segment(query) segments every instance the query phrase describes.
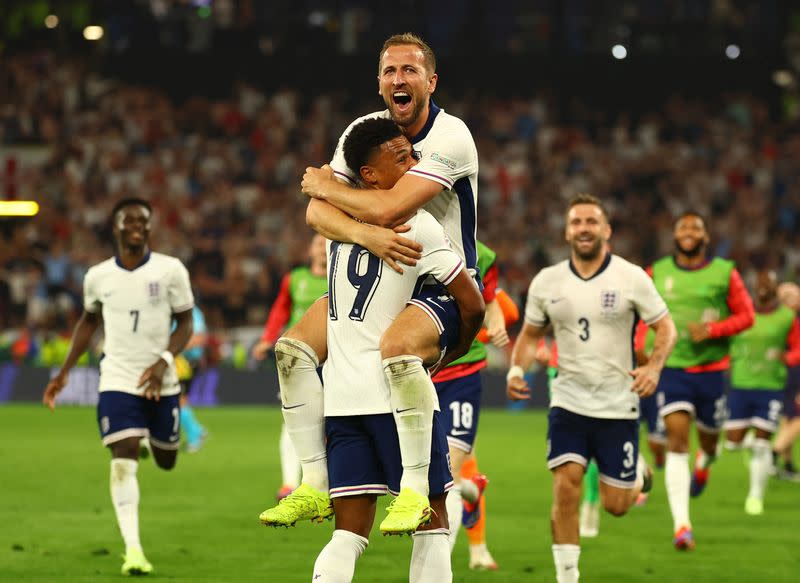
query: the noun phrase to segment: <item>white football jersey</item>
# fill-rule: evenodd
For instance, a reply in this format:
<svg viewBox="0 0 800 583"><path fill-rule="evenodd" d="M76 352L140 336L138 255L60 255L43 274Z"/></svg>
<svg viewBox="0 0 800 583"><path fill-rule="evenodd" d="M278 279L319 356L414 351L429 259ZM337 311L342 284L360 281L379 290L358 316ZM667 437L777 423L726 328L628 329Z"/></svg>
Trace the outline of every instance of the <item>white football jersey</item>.
<svg viewBox="0 0 800 583"><path fill-rule="evenodd" d="M323 368L324 406L325 416L347 416L386 413L391 412L388 382L384 374L379 345L381 337L411 299L418 282L429 275L446 285L454 279L465 265L450 246L442 226L427 212L421 210L407 223L412 229L403 235L423 245L423 256L414 267L403 266L404 274L398 274L377 257L358 245L328 241L329 307L327 330L328 357ZM454 301L450 296L441 296L441 302Z"/></svg>
<svg viewBox="0 0 800 583"><path fill-rule="evenodd" d="M470 131L462 120L449 114L432 102L427 124L411 142L419 163L409 170L409 174L437 182L444 188L441 192L423 206L444 228L455 250L465 262L470 272L474 273L477 266L476 235L476 222L478 187L478 156L476 147ZM363 116L352 122L341 136L333 159L330 164L337 176L353 184L357 183L357 174L347 166L343 152L343 144L352 127L363 120L376 117L391 118L389 109Z"/></svg>
<svg viewBox="0 0 800 583"><path fill-rule="evenodd" d="M133 270L127 270L113 257L89 269L84 280L84 304L86 311L94 313L102 311L104 334L104 355L100 363L100 391L120 391L141 396L145 390L136 386L142 373L157 361L168 347L172 329L172 315L192 309L194 302L188 272L179 259L158 253L151 252L140 266ZM180 394L180 388L174 366L170 366L164 374L161 394L165 396Z"/></svg>
<svg viewBox="0 0 800 583"><path fill-rule="evenodd" d="M635 366L633 339L639 317L650 325L668 314L667 306L658 293L652 280L643 269L618 256L609 254L597 274L586 280L580 277L569 259L544 269L534 278L529 288L524 321L539 328L552 323L558 350L558 374L551 386L551 407L561 407L578 414L599 418L635 419L639 417L638 395L630 391L633 378L628 374Z"/></svg>

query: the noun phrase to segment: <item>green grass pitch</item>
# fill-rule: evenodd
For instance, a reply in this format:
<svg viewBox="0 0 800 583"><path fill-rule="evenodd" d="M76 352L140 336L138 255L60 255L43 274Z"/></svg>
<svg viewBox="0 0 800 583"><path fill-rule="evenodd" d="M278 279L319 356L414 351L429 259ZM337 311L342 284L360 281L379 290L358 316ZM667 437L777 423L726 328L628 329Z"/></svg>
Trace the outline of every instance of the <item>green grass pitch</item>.
<svg viewBox="0 0 800 583"><path fill-rule="evenodd" d="M181 454L175 471L161 472L149 459L140 466L142 542L157 572L150 579L167 581L308 582L316 555L329 538L333 524L302 524L292 529L270 530L258 524L258 513L271 504L280 480L277 446L281 418L277 408L201 408L197 413L212 435L199 454ZM98 439L93 409L62 407L53 414L39 405L7 405L0 408L0 581L60 582L119 581L122 545L112 510L108 487L109 460ZM800 526L800 485L771 480L763 517L748 517L742 511L748 480L743 454L726 452L714 467L707 491L691 504L698 550L682 555L671 548L672 526L660 471L648 504L619 519L603 514L600 537L583 541L580 567L583 580L593 582L787 582L800 580L799 532ZM554 581L548 518L552 483L544 462L546 420L543 411L511 412L495 410L482 413L478 453L480 466L492 480L487 490L489 547L501 567L498 572L472 572L467 569L467 542L462 531L453 558L455 582L527 582ZM375 527L368 550L358 563L355 582L406 582L411 539L382 538ZM380 499L377 521L389 499Z"/></svg>

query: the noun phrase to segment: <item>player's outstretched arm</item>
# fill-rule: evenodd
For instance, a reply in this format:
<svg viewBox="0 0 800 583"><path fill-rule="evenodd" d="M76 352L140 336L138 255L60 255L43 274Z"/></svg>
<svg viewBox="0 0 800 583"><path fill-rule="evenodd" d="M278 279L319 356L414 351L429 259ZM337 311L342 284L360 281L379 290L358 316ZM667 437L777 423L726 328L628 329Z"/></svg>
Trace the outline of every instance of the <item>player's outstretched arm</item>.
<svg viewBox="0 0 800 583"><path fill-rule="evenodd" d="M442 191L442 185L435 181L408 174L401 177L390 190L372 189L356 189L336 179L330 167L326 165L321 168L307 167L301 183L302 191L310 197L326 201L347 214L369 224L392 228L401 224L411 215Z"/></svg>
<svg viewBox="0 0 800 583"><path fill-rule="evenodd" d="M525 373L535 360L539 341L545 334L545 326L536 326L525 322L514 344L511 357L511 366L507 375L507 397L513 400L525 400L530 399L530 390L524 378Z"/></svg>
<svg viewBox="0 0 800 583"><path fill-rule="evenodd" d="M631 389L641 397L651 396L656 390L662 370L677 340L677 331L671 315L667 314L650 325L655 333L653 350L646 363L635 368L630 373L634 380Z"/></svg>
<svg viewBox="0 0 800 583"><path fill-rule="evenodd" d="M457 346L448 352L439 365L438 369L443 368L467 353L484 320L485 314L485 302L474 280L469 274L466 269L462 268L459 274L447 286L448 291L454 298L459 307L460 315L460 334Z"/></svg>
<svg viewBox="0 0 800 583"><path fill-rule="evenodd" d="M172 314L176 321L176 326L171 335L167 349L158 360L144 371L139 380L138 387L144 387L144 397L148 399L160 400L160 395L164 373L173 360L174 356L184 351L193 333L192 308L183 312Z"/></svg>
<svg viewBox="0 0 800 583"><path fill-rule="evenodd" d="M55 407L55 398L65 386L69 372L81 356L87 349L91 340L101 321L100 313L84 311L74 329L69 350L60 370L48 383L41 401L53 411Z"/></svg>
<svg viewBox="0 0 800 583"><path fill-rule="evenodd" d="M421 257L422 245L401 235L410 229L405 223L392 229L371 225L357 221L329 203L322 200L312 199L307 208L306 223L317 232L329 240L358 244L387 263L392 269L403 274L402 264L414 266ZM371 192L365 190L360 192Z"/></svg>

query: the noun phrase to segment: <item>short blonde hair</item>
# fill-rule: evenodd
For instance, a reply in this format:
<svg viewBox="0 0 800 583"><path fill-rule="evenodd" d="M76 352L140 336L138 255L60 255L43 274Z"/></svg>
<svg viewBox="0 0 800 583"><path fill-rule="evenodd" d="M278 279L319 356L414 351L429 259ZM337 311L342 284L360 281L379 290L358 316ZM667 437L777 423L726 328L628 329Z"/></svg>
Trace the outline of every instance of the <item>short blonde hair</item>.
<svg viewBox="0 0 800 583"><path fill-rule="evenodd" d="M436 71L436 58L433 51L429 45L418 36L407 31L406 33L394 35L390 37L384 42L379 55L379 68L378 72L380 76L382 58L386 50L391 46L410 45L416 46L422 51L425 67L432 76Z"/></svg>

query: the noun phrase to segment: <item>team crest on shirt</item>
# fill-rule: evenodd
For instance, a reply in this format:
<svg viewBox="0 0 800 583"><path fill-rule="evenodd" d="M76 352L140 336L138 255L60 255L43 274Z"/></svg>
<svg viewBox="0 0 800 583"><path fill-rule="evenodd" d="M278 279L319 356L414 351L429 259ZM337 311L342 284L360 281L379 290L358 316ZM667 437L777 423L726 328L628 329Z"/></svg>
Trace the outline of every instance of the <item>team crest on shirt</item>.
<svg viewBox="0 0 800 583"><path fill-rule="evenodd" d="M148 282L148 298L151 303L157 303L160 298L160 284L158 281Z"/></svg>
<svg viewBox="0 0 800 583"><path fill-rule="evenodd" d="M616 290L602 290L600 296L601 309L604 313L608 313L616 311L619 305L619 292Z"/></svg>

